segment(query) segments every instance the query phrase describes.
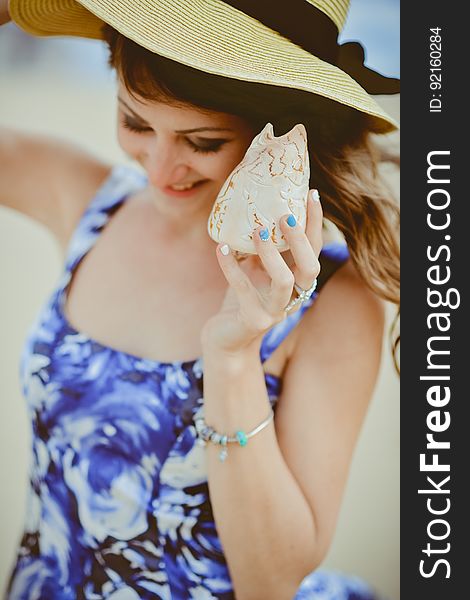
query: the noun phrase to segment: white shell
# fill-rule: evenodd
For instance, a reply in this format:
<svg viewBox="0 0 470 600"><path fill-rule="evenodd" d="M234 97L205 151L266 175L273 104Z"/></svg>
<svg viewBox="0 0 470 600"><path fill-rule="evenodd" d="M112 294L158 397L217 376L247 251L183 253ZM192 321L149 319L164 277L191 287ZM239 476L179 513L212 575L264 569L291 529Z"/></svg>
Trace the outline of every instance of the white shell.
<svg viewBox="0 0 470 600"><path fill-rule="evenodd" d="M272 124L268 123L260 133L255 137L242 160L227 178L214 203L208 222L208 231L211 238L218 243L223 242L239 253L256 254L253 238L253 230L262 225L269 229L272 240L280 251L286 251L289 247L279 227L279 220L282 215L292 213L300 225L305 229L306 219L306 207L310 173L306 130L302 124L297 124L290 132L275 138Z"/></svg>

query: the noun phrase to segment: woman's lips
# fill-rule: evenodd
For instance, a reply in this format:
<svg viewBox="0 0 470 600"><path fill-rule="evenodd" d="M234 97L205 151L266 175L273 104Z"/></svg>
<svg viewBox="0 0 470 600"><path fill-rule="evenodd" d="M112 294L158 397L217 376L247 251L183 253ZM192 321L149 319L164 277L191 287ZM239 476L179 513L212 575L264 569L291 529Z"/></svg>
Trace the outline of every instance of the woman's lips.
<svg viewBox="0 0 470 600"><path fill-rule="evenodd" d="M175 197L185 197L190 196L197 192L201 186L209 180L201 180L194 183L191 188L183 189L176 189L170 186L163 187L163 192L168 195Z"/></svg>

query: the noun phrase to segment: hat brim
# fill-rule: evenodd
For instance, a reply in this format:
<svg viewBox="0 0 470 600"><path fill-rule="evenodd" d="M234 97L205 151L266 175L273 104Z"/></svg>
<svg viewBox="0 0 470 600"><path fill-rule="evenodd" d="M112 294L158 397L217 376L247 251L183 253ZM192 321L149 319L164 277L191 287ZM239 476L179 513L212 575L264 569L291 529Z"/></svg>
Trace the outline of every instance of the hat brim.
<svg viewBox="0 0 470 600"><path fill-rule="evenodd" d="M40 36L66 35L97 39L102 39L101 29L104 21L127 37L150 51L193 68L213 74L246 81L297 89L316 94L362 112L370 117L370 130L376 133L385 133L397 129L398 125L357 82L339 68L319 59L246 14L220 0L206 0L202 3L191 0L142 0L137 4L123 0L79 0L10 0L10 14L16 24L29 33ZM251 50L256 44L256 54Z"/></svg>

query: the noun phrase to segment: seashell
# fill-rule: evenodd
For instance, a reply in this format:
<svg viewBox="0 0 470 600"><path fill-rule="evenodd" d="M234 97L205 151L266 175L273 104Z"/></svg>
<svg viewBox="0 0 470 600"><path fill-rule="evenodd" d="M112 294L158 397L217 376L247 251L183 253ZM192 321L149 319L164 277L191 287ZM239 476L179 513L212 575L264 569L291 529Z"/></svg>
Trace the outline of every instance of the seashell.
<svg viewBox="0 0 470 600"><path fill-rule="evenodd" d="M299 223L305 230L307 199L310 173L306 130L302 124L298 124L289 132L279 137L275 137L272 124L268 123L260 133L255 137L242 160L229 175L217 197L208 220L208 232L213 241L226 243L239 254L256 254L253 238L253 231L260 226L267 227L274 243L281 252L290 249L278 223L281 216L291 212Z"/></svg>

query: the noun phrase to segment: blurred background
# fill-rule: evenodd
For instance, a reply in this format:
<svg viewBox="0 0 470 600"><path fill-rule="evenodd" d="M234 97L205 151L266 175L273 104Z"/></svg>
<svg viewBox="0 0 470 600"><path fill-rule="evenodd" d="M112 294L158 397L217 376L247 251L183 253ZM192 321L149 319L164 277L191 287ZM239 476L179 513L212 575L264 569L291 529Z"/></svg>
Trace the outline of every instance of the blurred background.
<svg viewBox="0 0 470 600"><path fill-rule="evenodd" d="M72 140L98 156L117 163L129 163L115 140L115 83L113 74L107 68L104 46L99 42L66 38L43 39L30 37L11 24L0 28L0 124L55 135ZM24 516L29 458L30 431L18 375L20 354L26 334L42 305L57 284L62 268L62 261L58 247L48 231L35 222L9 209L0 206L0 386L2 409L0 424L0 594L2 594L21 533ZM399 600L399 380L393 369L387 340L385 338L382 365L375 393L356 450L335 538L324 566L359 575L369 581L388 600ZM359 40L366 48L366 64L386 75L399 77L399 0L353 0L341 41ZM385 155L393 154L395 158L382 164L382 172L398 202L399 176L398 162L399 132L378 139ZM399 96L376 98L392 116L399 121ZM388 322L392 317L392 308L388 307Z"/></svg>

